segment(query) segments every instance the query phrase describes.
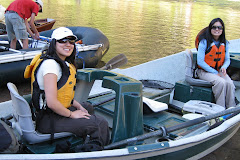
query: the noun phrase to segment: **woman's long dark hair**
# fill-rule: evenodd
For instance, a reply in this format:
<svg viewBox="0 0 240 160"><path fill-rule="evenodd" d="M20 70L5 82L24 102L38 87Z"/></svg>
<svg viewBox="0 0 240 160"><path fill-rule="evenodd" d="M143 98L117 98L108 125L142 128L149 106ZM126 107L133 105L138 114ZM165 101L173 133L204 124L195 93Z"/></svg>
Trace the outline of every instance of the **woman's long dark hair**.
<svg viewBox="0 0 240 160"><path fill-rule="evenodd" d="M46 51L45 55L46 54L52 57L56 57L56 58L60 59L57 54L56 51L56 39L52 39L50 43L50 45ZM65 61L66 61L72 64L76 67L75 61L76 51L76 47L74 43L74 48L72 54L68 57L66 57Z"/></svg>
<svg viewBox="0 0 240 160"><path fill-rule="evenodd" d="M222 33L219 38L220 43L224 43L226 47L226 41L227 41L225 37L225 26L223 21L221 20L223 19L217 18L216 18L212 20L206 30L202 35L200 35L199 39L199 43L202 39L206 39L207 41L207 49L210 46L213 41L213 37L211 33L212 25L213 27L214 23L219 22L222 24L223 28Z"/></svg>

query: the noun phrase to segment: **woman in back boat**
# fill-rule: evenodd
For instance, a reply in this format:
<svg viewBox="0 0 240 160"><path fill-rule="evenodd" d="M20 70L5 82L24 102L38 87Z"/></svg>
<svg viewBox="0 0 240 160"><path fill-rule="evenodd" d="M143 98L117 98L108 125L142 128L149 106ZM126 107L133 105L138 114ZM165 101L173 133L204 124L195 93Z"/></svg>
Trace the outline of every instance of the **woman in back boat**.
<svg viewBox="0 0 240 160"><path fill-rule="evenodd" d="M217 104L227 108L236 106L235 99L235 87L232 80L228 75L226 71L230 64L229 46L228 42L225 37L225 29L224 22L219 18L214 18L210 23L208 27L204 33L199 37L199 43L197 57L197 61L198 67L197 74L199 78L208 81L213 84L212 88L215 98Z"/></svg>

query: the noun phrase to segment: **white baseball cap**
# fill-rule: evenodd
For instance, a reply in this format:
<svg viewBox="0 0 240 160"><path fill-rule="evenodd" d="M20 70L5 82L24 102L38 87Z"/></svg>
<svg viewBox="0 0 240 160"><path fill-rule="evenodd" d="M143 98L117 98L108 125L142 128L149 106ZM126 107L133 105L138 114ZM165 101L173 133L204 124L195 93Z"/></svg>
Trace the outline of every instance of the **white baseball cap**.
<svg viewBox="0 0 240 160"><path fill-rule="evenodd" d="M40 4L42 8L39 12L42 12L43 7L43 3L42 0L35 0L36 3Z"/></svg>
<svg viewBox="0 0 240 160"><path fill-rule="evenodd" d="M57 41L58 40L68 37L73 37L76 41L77 38L70 29L69 29L65 27L60 27L56 29L55 29L52 34L51 36L52 40L54 37Z"/></svg>

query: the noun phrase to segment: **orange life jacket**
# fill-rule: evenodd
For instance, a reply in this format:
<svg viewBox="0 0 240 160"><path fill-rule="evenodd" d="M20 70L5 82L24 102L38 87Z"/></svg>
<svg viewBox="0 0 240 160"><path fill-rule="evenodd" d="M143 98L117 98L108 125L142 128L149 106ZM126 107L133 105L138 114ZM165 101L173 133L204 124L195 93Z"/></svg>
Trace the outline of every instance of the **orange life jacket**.
<svg viewBox="0 0 240 160"><path fill-rule="evenodd" d="M225 44L223 43L221 43L219 47L216 46L214 42L210 44L212 45L211 46L210 48L206 50L205 55L205 57L204 61L210 66L218 71L219 71L223 64L225 59ZM199 65L198 68L201 68Z"/></svg>

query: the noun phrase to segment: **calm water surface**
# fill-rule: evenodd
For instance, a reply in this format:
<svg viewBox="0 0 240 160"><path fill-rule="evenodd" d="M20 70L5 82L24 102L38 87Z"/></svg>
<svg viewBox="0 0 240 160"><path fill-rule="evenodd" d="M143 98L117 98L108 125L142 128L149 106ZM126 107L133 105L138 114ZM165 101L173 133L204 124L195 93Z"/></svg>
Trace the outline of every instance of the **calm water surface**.
<svg viewBox="0 0 240 160"><path fill-rule="evenodd" d="M103 59L104 61L108 61L114 56L120 53L125 53L129 61L125 67L131 66L169 55L182 51L188 48L194 48L194 41L197 34L202 28L208 25L213 18L219 17L223 19L226 25L226 33L227 39L238 39L240 36L240 7L239 0L43 0L44 4L43 13L38 14L37 19L42 18L52 18L57 20L54 26L54 28L62 26L86 26L100 29L109 39L110 43L110 49ZM1 0L1 4L6 7L14 0Z"/></svg>

